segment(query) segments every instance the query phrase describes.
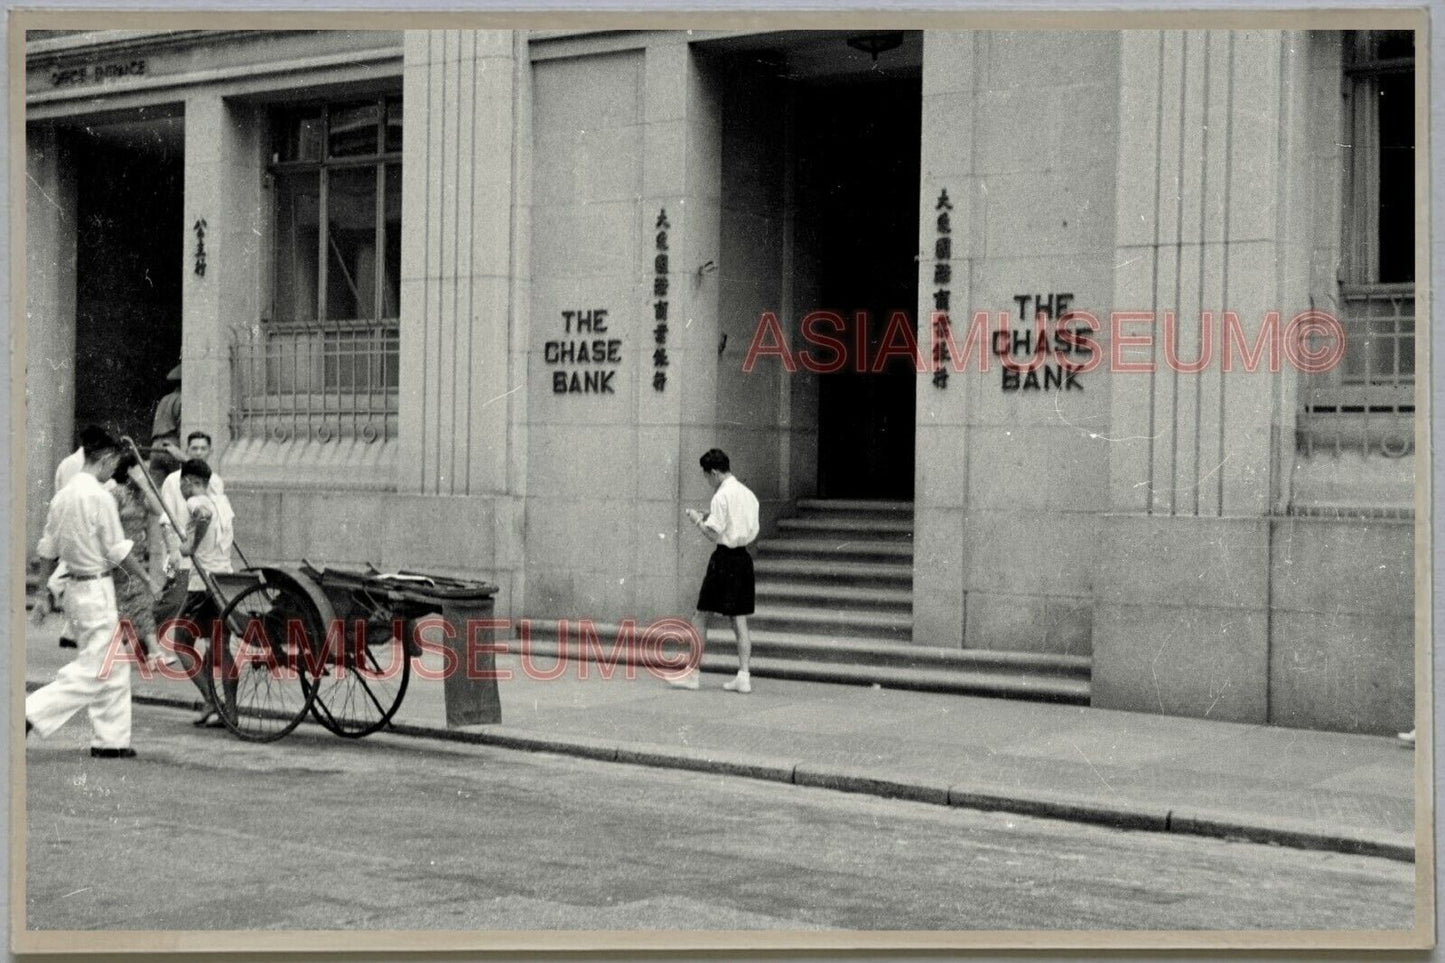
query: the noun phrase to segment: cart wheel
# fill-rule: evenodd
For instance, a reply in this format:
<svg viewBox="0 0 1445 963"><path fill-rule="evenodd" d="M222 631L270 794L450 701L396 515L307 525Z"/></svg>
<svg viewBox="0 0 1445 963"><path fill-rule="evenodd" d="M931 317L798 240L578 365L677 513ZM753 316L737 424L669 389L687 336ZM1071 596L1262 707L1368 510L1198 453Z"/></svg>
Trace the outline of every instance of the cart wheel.
<svg viewBox="0 0 1445 963"><path fill-rule="evenodd" d="M328 649L319 678L314 679L314 702L310 711L318 721L337 735L350 738L361 738L387 725L401 704L409 681L411 661L403 640L393 635L390 626L378 627L360 637L354 633L345 639L339 652Z"/></svg>
<svg viewBox="0 0 1445 963"><path fill-rule="evenodd" d="M233 598L222 614L222 645L209 645L204 670L213 702L223 723L240 738L258 742L274 741L293 731L312 706L326 622L313 600L296 587L282 581L268 581L249 586Z"/></svg>

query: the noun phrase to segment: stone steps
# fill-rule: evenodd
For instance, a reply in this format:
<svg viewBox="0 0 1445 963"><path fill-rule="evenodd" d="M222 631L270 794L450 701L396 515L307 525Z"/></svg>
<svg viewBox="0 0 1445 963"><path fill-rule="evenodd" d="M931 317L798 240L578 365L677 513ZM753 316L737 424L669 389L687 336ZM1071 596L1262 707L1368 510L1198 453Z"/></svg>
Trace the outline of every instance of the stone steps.
<svg viewBox="0 0 1445 963"><path fill-rule="evenodd" d="M835 609L870 609L879 611L912 613L912 593L909 587L875 587L827 582L815 582L775 576L757 579L757 603L769 609L778 606L805 604Z"/></svg>
<svg viewBox="0 0 1445 963"><path fill-rule="evenodd" d="M911 564L913 552L912 541L888 541L844 536L837 538L798 538L772 539L755 544L755 555L759 558L782 558L848 562L876 560L895 562L905 561Z"/></svg>
<svg viewBox="0 0 1445 963"><path fill-rule="evenodd" d="M828 682L1009 698L1021 698L1087 704L1090 696L1091 659L1079 656L981 649L958 650L915 644L913 637L913 519L911 502L799 500L796 514L779 521L777 534L753 546L757 608L748 621L753 645L751 667L754 677ZM582 648L576 622L570 625L568 640L558 643L555 622L539 621L532 625L529 652L549 665L562 653L569 659L622 660L659 668L681 664L681 641L668 642L666 654L641 646L645 625L636 626L636 650L610 654L617 639L617 626L597 624L598 647ZM711 671L733 671L736 667L736 642L730 625L715 619L709 628L702 666Z"/></svg>
<svg viewBox="0 0 1445 963"><path fill-rule="evenodd" d="M953 650L885 643L863 638L820 638L761 630L753 633L752 675L760 679L772 678L885 687L924 691L1087 704L1089 697L1088 660L1080 657L982 650ZM545 670L564 651L569 662L607 658L618 636L615 625L595 625L601 652L590 646L584 649L577 639L575 624L570 627L568 643L559 646L554 622L533 623L528 650L529 658ZM701 667L709 671L732 672L736 667L736 645L730 628L711 628ZM630 664L639 668L677 666L680 644L669 645L670 658L640 645L635 650L617 655L619 665ZM520 642L514 639L507 643L511 652L519 652Z"/></svg>
<svg viewBox="0 0 1445 963"><path fill-rule="evenodd" d="M892 541L912 541L913 525L911 518L884 517L880 518L804 517L782 518L778 523L780 538L797 534L803 537L858 537Z"/></svg>
<svg viewBox="0 0 1445 963"><path fill-rule="evenodd" d="M759 587L765 580L778 582L847 585L860 584L882 587L899 588L911 594L913 571L911 559L906 561L842 561L801 557L795 558L760 556L755 561L754 565Z"/></svg>

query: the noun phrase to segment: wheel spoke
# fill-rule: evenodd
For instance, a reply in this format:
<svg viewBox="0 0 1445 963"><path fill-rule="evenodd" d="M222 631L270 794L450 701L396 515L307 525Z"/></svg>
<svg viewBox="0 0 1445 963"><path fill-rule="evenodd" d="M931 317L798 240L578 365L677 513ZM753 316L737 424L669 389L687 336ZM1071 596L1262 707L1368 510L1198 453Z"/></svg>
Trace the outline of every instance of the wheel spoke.
<svg viewBox="0 0 1445 963"><path fill-rule="evenodd" d="M309 646L318 635L319 615L308 596L281 583L257 582L233 598L222 615L223 639L207 653L208 679L221 720L239 736L252 741L271 741L290 733L311 708L316 686L306 678L305 661L300 651L293 657L287 648L293 643L288 630L300 622L301 636L295 644Z"/></svg>
<svg viewBox="0 0 1445 963"><path fill-rule="evenodd" d="M385 727L398 709L408 684L411 662L402 649L399 660L392 660L385 669L366 640L362 638L354 648L343 645L337 660L336 671L316 681L316 694L312 711L317 720L339 735L357 738ZM395 646L402 642L392 635L386 645Z"/></svg>

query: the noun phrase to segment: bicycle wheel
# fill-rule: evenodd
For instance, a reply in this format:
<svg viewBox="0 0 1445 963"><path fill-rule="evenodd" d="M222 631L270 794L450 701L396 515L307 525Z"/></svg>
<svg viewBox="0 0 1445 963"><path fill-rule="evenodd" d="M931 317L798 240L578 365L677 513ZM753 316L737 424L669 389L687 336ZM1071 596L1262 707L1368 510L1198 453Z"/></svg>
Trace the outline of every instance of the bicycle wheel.
<svg viewBox="0 0 1445 963"><path fill-rule="evenodd" d="M311 707L315 691L314 678L323 646L326 620L313 599L286 581L266 581L247 587L232 599L221 615L220 645L216 644L214 629L205 659L205 674L214 707L225 725L240 738L258 742L274 741L293 731Z"/></svg>
<svg viewBox="0 0 1445 963"><path fill-rule="evenodd" d="M409 655L403 639L395 636L390 626L373 626L364 634L354 632L352 637L342 641L338 652L334 646L326 652L322 670L315 680L314 700L311 709L314 718L337 735L349 738L359 738L379 730L388 724L398 709L407 689L411 668Z"/></svg>

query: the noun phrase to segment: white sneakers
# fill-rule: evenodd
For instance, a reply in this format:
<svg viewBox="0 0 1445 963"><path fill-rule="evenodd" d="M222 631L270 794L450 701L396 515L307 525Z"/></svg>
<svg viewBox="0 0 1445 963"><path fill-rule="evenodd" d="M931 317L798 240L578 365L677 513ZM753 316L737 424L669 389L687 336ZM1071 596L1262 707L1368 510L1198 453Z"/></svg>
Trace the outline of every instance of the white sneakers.
<svg viewBox="0 0 1445 963"><path fill-rule="evenodd" d="M1416 730L1414 729L1407 732L1403 732L1398 734L1397 738L1404 743L1413 746L1416 741Z"/></svg>
<svg viewBox="0 0 1445 963"><path fill-rule="evenodd" d="M695 691L700 689L700 672L694 670L680 677L667 680L670 686L681 689ZM747 694L752 691L749 672L739 672L734 679L724 684L722 688L727 691Z"/></svg>

